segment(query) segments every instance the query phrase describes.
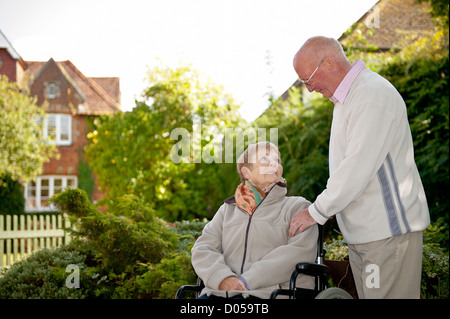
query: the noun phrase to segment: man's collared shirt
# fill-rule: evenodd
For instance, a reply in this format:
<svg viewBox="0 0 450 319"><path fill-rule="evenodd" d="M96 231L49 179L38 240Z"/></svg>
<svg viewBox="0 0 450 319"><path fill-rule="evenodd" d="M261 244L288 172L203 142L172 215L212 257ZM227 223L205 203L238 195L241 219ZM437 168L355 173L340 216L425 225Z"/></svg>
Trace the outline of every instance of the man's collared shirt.
<svg viewBox="0 0 450 319"><path fill-rule="evenodd" d="M337 88L333 95L330 99L334 104L339 103L343 104L351 86L356 78L362 70L366 69L365 62L364 64L363 60L360 59L354 63L353 64L350 70L346 75Z"/></svg>

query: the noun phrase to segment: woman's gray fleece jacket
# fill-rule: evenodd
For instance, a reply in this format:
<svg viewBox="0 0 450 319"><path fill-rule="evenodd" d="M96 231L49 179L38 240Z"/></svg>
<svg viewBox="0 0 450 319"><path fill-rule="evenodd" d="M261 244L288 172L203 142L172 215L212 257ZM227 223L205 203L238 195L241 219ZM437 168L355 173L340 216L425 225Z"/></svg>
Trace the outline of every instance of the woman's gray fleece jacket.
<svg viewBox="0 0 450 319"><path fill-rule="evenodd" d="M286 184L277 183L258 206L252 215L240 209L235 202L234 196L227 199L212 219L205 227L202 234L195 243L192 249L192 264L198 276L203 280L205 287L201 294L214 295L224 297L232 297L241 293L245 297L249 295L261 298L268 298L273 290L280 288L287 288L290 277L297 263L302 262L314 262L316 257L318 233L317 227L313 226L308 228L303 232L293 237L287 236L291 219L303 209L307 208L312 203L301 197L287 196ZM242 277L249 287L249 291L223 291L219 290L220 283L229 276ZM310 289L314 287L314 278L307 276L300 276L297 282L298 286Z"/></svg>

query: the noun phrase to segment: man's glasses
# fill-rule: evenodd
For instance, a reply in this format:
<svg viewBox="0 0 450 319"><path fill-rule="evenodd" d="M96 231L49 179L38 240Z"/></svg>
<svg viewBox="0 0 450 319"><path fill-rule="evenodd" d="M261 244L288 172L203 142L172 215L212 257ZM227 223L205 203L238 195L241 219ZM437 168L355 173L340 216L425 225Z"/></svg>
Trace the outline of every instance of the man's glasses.
<svg viewBox="0 0 450 319"><path fill-rule="evenodd" d="M319 63L318 65L314 71L309 78L305 81L304 81L300 79L300 80L304 85L308 85L310 81L314 75L317 71L324 60L323 58Z"/></svg>

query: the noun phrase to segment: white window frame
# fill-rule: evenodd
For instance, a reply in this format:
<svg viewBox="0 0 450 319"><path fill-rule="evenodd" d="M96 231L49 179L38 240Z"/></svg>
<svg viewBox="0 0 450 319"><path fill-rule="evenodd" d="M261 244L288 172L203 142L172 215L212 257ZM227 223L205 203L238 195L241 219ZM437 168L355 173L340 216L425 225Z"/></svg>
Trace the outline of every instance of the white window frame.
<svg viewBox="0 0 450 319"><path fill-rule="evenodd" d="M54 143L56 143L56 145L71 145L72 143L72 119L71 115L65 114L48 113L45 115L47 115L44 122L43 135L47 138L49 133L48 130L48 126L49 118L53 118L55 121L55 138ZM62 124L61 124L63 119L67 119L68 121L68 138L66 139L62 139Z"/></svg>
<svg viewBox="0 0 450 319"><path fill-rule="evenodd" d="M77 176L73 175L44 175L36 178L35 182L35 186L32 186L31 182L25 185L24 193L25 201L25 212L46 211L53 211L57 209L53 205L42 205L42 201L52 197L56 193L59 191L64 191L67 187L72 188L78 188L78 180ZM48 196L42 196L42 190L48 188ZM42 186L42 180L48 180L48 186ZM55 183L56 180L61 180L61 186L56 186ZM68 181L72 179L72 186L68 186ZM35 192L35 196L30 195L32 190L36 191ZM31 201L34 201L35 205L31 205Z"/></svg>

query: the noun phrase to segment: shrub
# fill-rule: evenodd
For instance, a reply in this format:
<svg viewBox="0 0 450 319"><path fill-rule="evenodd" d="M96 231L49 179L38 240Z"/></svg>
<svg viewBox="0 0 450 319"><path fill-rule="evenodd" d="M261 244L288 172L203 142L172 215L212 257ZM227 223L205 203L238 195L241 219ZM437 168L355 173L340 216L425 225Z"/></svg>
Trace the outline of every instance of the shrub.
<svg viewBox="0 0 450 319"><path fill-rule="evenodd" d="M41 298L45 299L62 298L173 298L179 286L195 283L196 278L190 259L190 250L195 240L200 234L207 220L184 221L170 224L156 217L152 208L136 197L128 195L107 201L107 209L104 213L99 211L90 202L85 192L78 189L69 189L55 196L51 200L61 211L68 214L74 228L70 230L72 234L72 240L68 245L52 250L44 250L36 252L26 259L15 264L0 277L0 298ZM71 273L65 271L68 264L75 264L79 268L80 288L68 288L65 281Z"/></svg>
<svg viewBox="0 0 450 319"><path fill-rule="evenodd" d="M422 274L421 297L425 299L449 299L449 255L436 243L426 243L423 248L423 263Z"/></svg>
<svg viewBox="0 0 450 319"><path fill-rule="evenodd" d="M327 259L334 260L338 260L343 261L348 255L348 248L347 244L342 240L344 239L334 239L323 243L324 244L324 248L326 252L325 258Z"/></svg>
<svg viewBox="0 0 450 319"><path fill-rule="evenodd" d="M439 221L437 224L431 225L424 231L424 243L423 250L422 273L421 298L426 299L433 299L438 298L440 299L449 298L449 257L448 248L446 249L445 244L448 243L448 226L442 226L438 227Z"/></svg>
<svg viewBox="0 0 450 319"><path fill-rule="evenodd" d="M71 189L57 195L51 199L61 210L69 215L76 230L72 230L75 240L88 240L90 246L97 252L97 257L102 267L107 271L118 273L126 271L128 267L141 263L158 263L176 244L176 236L162 220L156 218L152 209L135 196L127 195L107 201L108 210L104 213L100 212L89 201L85 192L78 189Z"/></svg>
<svg viewBox="0 0 450 319"><path fill-rule="evenodd" d="M176 250L178 252L184 252L189 253L195 241L201 234L204 228L208 221L206 218L201 220L197 219L180 221L174 223L174 228L173 226L172 230L179 235L178 244Z"/></svg>
<svg viewBox="0 0 450 319"><path fill-rule="evenodd" d="M143 298L162 299L169 299L174 298L176 292L179 287L186 284L191 284L195 282L196 275L191 265L190 257L183 253L178 253L167 258L163 258L159 264L149 264L143 265L146 269L141 274L133 278L130 278L117 287L114 292L113 298L130 298L139 299Z"/></svg>
<svg viewBox="0 0 450 319"><path fill-rule="evenodd" d="M12 179L10 175L0 175L0 214L22 214L24 210L25 204L25 200L23 194L23 189L20 183Z"/></svg>
<svg viewBox="0 0 450 319"><path fill-rule="evenodd" d="M131 278L119 286L115 289L114 298L173 298L178 288L183 285L195 283L197 277L192 266L190 251L195 241L201 233L207 222L206 219L201 220L195 219L191 221L186 220L173 223L171 229L178 235L177 242L177 246L172 254L166 258L163 258L160 263L154 264L149 263L140 265L146 268L136 278Z"/></svg>
<svg viewBox="0 0 450 319"><path fill-rule="evenodd" d="M178 222L171 225L155 216L153 209L135 196L127 195L107 201L107 210L103 213L98 211L94 205L90 203L84 191L77 189L71 189L55 196L51 200L63 212L68 214L74 227L72 231L73 238L71 245L79 247L85 247L87 257L90 261L89 266L82 270L85 275L84 296L88 297L111 298L172 298L180 285L195 282L195 274L190 262L190 248L207 221Z"/></svg>
<svg viewBox="0 0 450 319"><path fill-rule="evenodd" d="M9 270L4 273L4 276L0 277L0 299L59 299L66 298L72 299L87 298L86 290L82 289L69 289L65 284L65 280L69 273L65 272L67 265L74 264L81 269L88 267L85 265L86 256L68 246L64 246L54 250L45 249L35 252L25 260L13 264ZM79 281L86 282L84 279Z"/></svg>

